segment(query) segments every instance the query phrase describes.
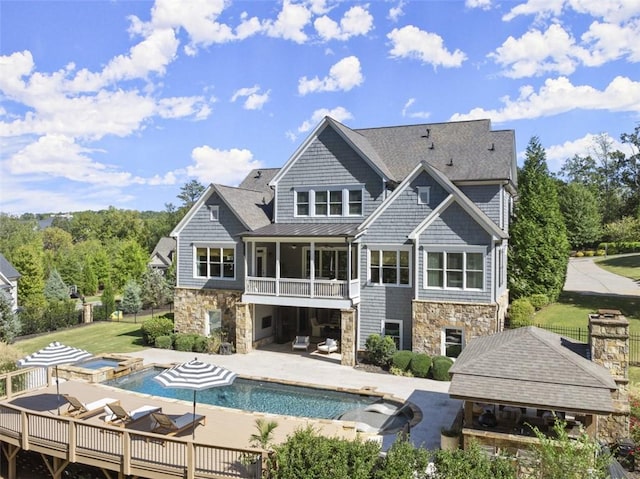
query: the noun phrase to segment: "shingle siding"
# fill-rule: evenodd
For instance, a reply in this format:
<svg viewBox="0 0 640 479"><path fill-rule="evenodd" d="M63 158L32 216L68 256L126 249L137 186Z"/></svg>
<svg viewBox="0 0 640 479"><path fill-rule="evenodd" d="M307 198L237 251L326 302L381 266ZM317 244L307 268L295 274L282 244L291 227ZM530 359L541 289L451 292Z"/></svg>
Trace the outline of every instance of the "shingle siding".
<svg viewBox="0 0 640 479"><path fill-rule="evenodd" d="M461 191L470 199L493 221L499 226L502 227L501 218L501 200L502 202L501 187L498 185L466 185L460 187Z"/></svg>
<svg viewBox="0 0 640 479"><path fill-rule="evenodd" d="M244 264L242 243L237 235L245 230L244 226L239 221L218 197L214 194L208 200L194 215L191 220L184 228L180 234L178 245L178 287L188 288L229 289L237 289L242 290L244 286ZM216 280L194 277L194 245L204 245L235 242L235 280ZM219 221L211 221L207 205L219 205Z"/></svg>
<svg viewBox="0 0 640 479"><path fill-rule="evenodd" d="M360 324L359 348L364 349L366 339L372 334L380 334L382 321L387 320L403 320L403 349L411 349L412 313L412 299L413 289L409 287L385 286L368 284L363 280L361 287Z"/></svg>
<svg viewBox="0 0 640 479"><path fill-rule="evenodd" d="M326 128L308 147L280 180L277 185L277 223L312 222L348 222L361 221L373 211L382 201L383 191L382 180L370 166L331 128ZM334 216L326 217L296 217L294 212L295 196L295 188L320 186L329 187L338 185L343 186L364 186L363 199L363 217L348 216L338 217Z"/></svg>

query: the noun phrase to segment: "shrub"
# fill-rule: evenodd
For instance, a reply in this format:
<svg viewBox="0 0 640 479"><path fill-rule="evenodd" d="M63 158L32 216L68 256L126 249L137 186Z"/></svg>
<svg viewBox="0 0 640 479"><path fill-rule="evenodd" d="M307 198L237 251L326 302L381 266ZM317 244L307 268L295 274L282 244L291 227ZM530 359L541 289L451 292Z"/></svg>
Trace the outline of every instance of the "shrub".
<svg viewBox="0 0 640 479"><path fill-rule="evenodd" d="M574 255L579 258L584 256L584 252L580 251L579 251Z"/></svg>
<svg viewBox="0 0 640 479"><path fill-rule="evenodd" d="M164 336L169 335L173 332L174 326L173 322L169 319L164 317L156 317L144 321L141 327L141 330L145 344L150 345L155 345L155 339L159 336Z"/></svg>
<svg viewBox="0 0 640 479"><path fill-rule="evenodd" d="M427 469L430 458L430 453L425 449L416 447L408 441L399 437L392 445L385 456L380 459L373 478L376 479L410 479L422 477L423 472Z"/></svg>
<svg viewBox="0 0 640 479"><path fill-rule="evenodd" d="M195 339L197 335L191 334L177 334L175 341L175 349L178 351L193 351L194 347Z"/></svg>
<svg viewBox="0 0 640 479"><path fill-rule="evenodd" d="M162 349L172 349L173 345L173 342L171 336L165 335L161 336L158 336L155 340L155 344L153 345L157 348Z"/></svg>
<svg viewBox="0 0 640 479"><path fill-rule="evenodd" d="M445 356L437 356L433 358L433 362L431 370L433 379L440 381L450 381L449 369L453 364L453 360Z"/></svg>
<svg viewBox="0 0 640 479"><path fill-rule="evenodd" d="M432 361L431 357L423 353L419 353L414 355L410 363L410 369L413 375L420 378L426 378L432 365Z"/></svg>
<svg viewBox="0 0 640 479"><path fill-rule="evenodd" d="M509 459L502 457L491 458L482 452L477 443L472 441L468 448L451 451L445 450L440 450L436 451L433 459L436 471L436 478L454 478L477 479L493 478L496 479L514 479L517 477L515 468Z"/></svg>
<svg viewBox="0 0 640 479"><path fill-rule="evenodd" d="M521 298L513 301L509 308L510 328L517 328L531 325L533 322L533 318L535 310L529 300L525 298Z"/></svg>
<svg viewBox="0 0 640 479"><path fill-rule="evenodd" d="M585 256L590 257L596 256L595 255L595 251L591 250L588 250L585 252Z"/></svg>
<svg viewBox="0 0 640 479"><path fill-rule="evenodd" d="M406 371L407 370L412 359L414 354L413 352L404 350L395 352L392 358L391 363L392 367L402 371Z"/></svg>
<svg viewBox="0 0 640 479"><path fill-rule="evenodd" d="M367 339L365 345L368 355L369 360L372 364L384 367L389 367L392 357L396 350L395 343L391 337L387 336L381 336L378 334L372 334Z"/></svg>
<svg viewBox="0 0 640 479"><path fill-rule="evenodd" d="M606 255L606 251L603 249L599 249L596 251L596 255L599 256L604 256Z"/></svg>
<svg viewBox="0 0 640 479"><path fill-rule="evenodd" d="M208 348L209 346L209 340L208 338L204 336L199 335L194 338L194 343L193 350L194 352L205 353L209 352Z"/></svg>
<svg viewBox="0 0 640 479"><path fill-rule="evenodd" d="M541 309L546 306L550 303L549 299L547 295L541 293L537 293L532 295L527 298L536 311Z"/></svg>

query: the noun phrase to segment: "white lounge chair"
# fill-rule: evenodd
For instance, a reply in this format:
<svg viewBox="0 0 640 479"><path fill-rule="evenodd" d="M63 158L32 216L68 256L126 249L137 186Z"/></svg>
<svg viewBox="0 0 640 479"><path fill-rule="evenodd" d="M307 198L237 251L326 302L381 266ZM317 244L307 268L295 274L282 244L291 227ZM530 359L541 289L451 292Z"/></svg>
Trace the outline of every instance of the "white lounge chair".
<svg viewBox="0 0 640 479"><path fill-rule="evenodd" d="M153 412L151 413L153 424L150 432L164 434L168 436L172 436L190 428L195 427L199 424L205 425L206 420L206 416L192 413L186 413L178 417L173 418L163 413L157 412Z"/></svg>
<svg viewBox="0 0 640 479"><path fill-rule="evenodd" d="M323 352L328 354L334 352L338 351L339 347L339 343L338 341L334 339L329 338L322 342L317 345L317 347L318 351Z"/></svg>
<svg viewBox="0 0 640 479"><path fill-rule="evenodd" d="M111 403L120 403L116 399L110 398L105 398L94 401L90 403L84 403L75 397L64 393L63 396L68 403L67 410L62 413L64 415L79 419L96 415L103 411L105 406Z"/></svg>
<svg viewBox="0 0 640 479"><path fill-rule="evenodd" d="M110 425L114 425L123 427L131 424L149 415L153 412L158 412L162 409L157 406L146 405L127 412L119 403L111 403L104 407L106 415L104 419L105 422Z"/></svg>
<svg viewBox="0 0 640 479"><path fill-rule="evenodd" d="M310 343L310 337L308 336L296 336L293 342L292 343L292 349L294 350L301 349L308 350Z"/></svg>

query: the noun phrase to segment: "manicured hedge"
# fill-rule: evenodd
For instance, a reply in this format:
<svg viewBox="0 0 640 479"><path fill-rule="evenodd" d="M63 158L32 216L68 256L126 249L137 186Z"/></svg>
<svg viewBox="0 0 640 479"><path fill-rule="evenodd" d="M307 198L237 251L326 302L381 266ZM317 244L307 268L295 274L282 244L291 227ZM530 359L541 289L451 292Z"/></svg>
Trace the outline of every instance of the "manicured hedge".
<svg viewBox="0 0 640 479"><path fill-rule="evenodd" d="M409 367L412 374L416 377L423 378L427 378L429 372L432 366L432 361L431 357L426 354L422 353L416 353L411 360Z"/></svg>
<svg viewBox="0 0 640 479"><path fill-rule="evenodd" d="M521 298L520 299L514 300L509 307L509 316L511 328L517 328L532 325L535 312L535 308L527 298Z"/></svg>
<svg viewBox="0 0 640 479"><path fill-rule="evenodd" d="M173 345L173 342L171 336L165 335L167 336L158 336L155 340L155 344L153 345L157 348L162 349L172 349Z"/></svg>
<svg viewBox="0 0 640 479"><path fill-rule="evenodd" d="M392 360L392 367L396 368L402 371L406 371L408 369L414 355L412 351L401 350L403 351L398 351L393 355Z"/></svg>
<svg viewBox="0 0 640 479"><path fill-rule="evenodd" d="M449 369L453 364L453 359L443 356L437 356L433 358L433 364L431 370L432 376L434 380L445 381L450 381Z"/></svg>

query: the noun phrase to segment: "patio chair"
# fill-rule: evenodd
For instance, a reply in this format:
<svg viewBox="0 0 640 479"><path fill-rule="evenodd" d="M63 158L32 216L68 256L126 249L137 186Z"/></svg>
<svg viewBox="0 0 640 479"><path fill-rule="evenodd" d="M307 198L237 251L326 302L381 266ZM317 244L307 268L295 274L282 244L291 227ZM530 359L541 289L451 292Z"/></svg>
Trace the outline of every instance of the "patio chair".
<svg viewBox="0 0 640 479"><path fill-rule="evenodd" d="M292 349L294 350L301 349L308 350L310 343L310 337L308 336L296 336L293 342L292 343Z"/></svg>
<svg viewBox="0 0 640 479"><path fill-rule="evenodd" d="M67 410L62 413L62 415L69 416L78 419L89 417L96 415L103 411L105 406L111 403L120 403L116 399L110 398L105 398L94 401L90 403L84 403L74 396L63 394L64 399L67 401L68 405Z"/></svg>
<svg viewBox="0 0 640 479"><path fill-rule="evenodd" d="M173 418L161 412L151 412L152 422L151 432L172 436L191 428L200 424L204 425L206 422L206 416L190 413L186 413L179 417Z"/></svg>
<svg viewBox="0 0 640 479"><path fill-rule="evenodd" d="M112 425L123 427L131 424L150 415L153 412L158 412L162 409L157 406L146 405L127 412L119 403L110 403L104 407L106 415L104 419L105 423Z"/></svg>
<svg viewBox="0 0 640 479"><path fill-rule="evenodd" d="M318 351L323 352L328 354L334 352L338 351L339 347L339 342L334 339L328 338L323 342L319 343L317 346Z"/></svg>

